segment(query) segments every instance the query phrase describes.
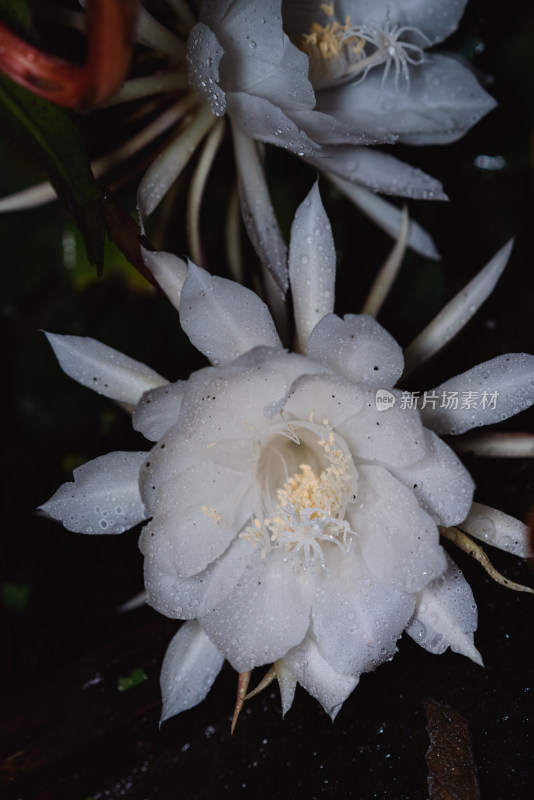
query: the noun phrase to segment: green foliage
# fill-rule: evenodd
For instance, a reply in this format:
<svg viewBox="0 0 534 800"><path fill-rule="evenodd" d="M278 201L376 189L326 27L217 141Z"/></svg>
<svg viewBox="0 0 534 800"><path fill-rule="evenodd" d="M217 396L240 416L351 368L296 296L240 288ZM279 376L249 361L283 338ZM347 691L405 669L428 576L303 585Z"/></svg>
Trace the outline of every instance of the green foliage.
<svg viewBox="0 0 534 800"><path fill-rule="evenodd" d="M134 668L128 676L120 676L118 682L118 689L121 693L134 687L148 679L148 676L142 668Z"/></svg>

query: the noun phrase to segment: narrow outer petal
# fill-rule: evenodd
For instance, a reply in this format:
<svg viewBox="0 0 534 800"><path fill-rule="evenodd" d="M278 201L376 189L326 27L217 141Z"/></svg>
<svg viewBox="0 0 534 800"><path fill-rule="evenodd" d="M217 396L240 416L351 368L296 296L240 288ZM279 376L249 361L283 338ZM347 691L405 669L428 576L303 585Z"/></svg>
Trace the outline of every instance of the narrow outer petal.
<svg viewBox="0 0 534 800"><path fill-rule="evenodd" d="M315 326L326 314L333 312L335 287L336 255L331 226L321 201L317 181L296 212L291 230L289 258L289 275L292 292L295 321L299 351L306 352L307 339Z"/></svg>
<svg viewBox="0 0 534 800"><path fill-rule="evenodd" d="M161 722L200 703L207 695L222 666L224 658L196 621L191 621L184 624L171 641L163 662L160 680L163 704Z"/></svg>
<svg viewBox="0 0 534 800"><path fill-rule="evenodd" d="M398 208L377 194L364 187L338 177L332 173L326 173L334 185L352 202L389 235L396 239L398 238L402 223L402 211ZM408 244L411 249L430 259L440 260L440 256L430 235L415 221L411 220L409 225ZM321 166L321 171L324 171L325 162Z"/></svg>
<svg viewBox="0 0 534 800"><path fill-rule="evenodd" d="M343 703L358 684L359 677L337 673L333 668L321 655L315 642L309 636L302 644L292 650L284 656L284 663L296 680L314 697L320 702L333 721Z"/></svg>
<svg viewBox="0 0 534 800"><path fill-rule="evenodd" d="M438 654L442 653L450 646L452 650L468 657L476 663L482 666L482 659L473 642L473 634L477 625L477 612L472 592L469 585L456 565L448 558L448 568L445 574L433 582L418 595L414 618L406 630L415 641L429 651Z"/></svg>
<svg viewBox="0 0 534 800"><path fill-rule="evenodd" d="M459 408L441 408L438 400L435 408L430 403L421 409L421 416L425 425L439 434L460 434L474 427L491 424L505 419L531 406L534 402L534 355L513 353L496 357L490 361L484 362L436 387L433 391L438 398L456 392L459 398ZM468 396L469 392L474 394L470 396L476 405L469 407Z"/></svg>
<svg viewBox="0 0 534 800"><path fill-rule="evenodd" d="M240 130L236 125L232 125L238 181L239 194L243 218L249 237L265 268L272 276L282 295L287 292L288 284L287 259L287 248L280 232L270 198L263 167L258 154L256 142Z"/></svg>
<svg viewBox="0 0 534 800"><path fill-rule="evenodd" d="M459 527L470 535L486 543L504 550L520 557L527 558L534 554L530 540L530 531L527 525L507 514L491 507L474 502L468 516Z"/></svg>
<svg viewBox="0 0 534 800"><path fill-rule="evenodd" d="M86 387L114 400L135 406L145 391L166 384L166 380L153 370L141 363L91 338L66 335L58 335L45 332L60 365L67 375Z"/></svg>
<svg viewBox="0 0 534 800"><path fill-rule="evenodd" d="M405 354L405 374L407 374L437 353L462 329L477 311L493 290L507 263L512 249L513 241L511 239L490 261L437 315L406 349Z"/></svg>
<svg viewBox="0 0 534 800"><path fill-rule="evenodd" d="M188 277L183 287L180 305L180 321L183 329L197 349L209 358L213 364L225 364L257 346L281 347L281 343L267 307L254 292L232 281L214 276L190 263Z"/></svg>
<svg viewBox="0 0 534 800"><path fill-rule="evenodd" d="M416 199L437 200L448 200L440 182L422 171L390 155L371 148L346 145L339 146L326 146L317 157L313 155L306 157L307 161L327 174L352 183L362 184L376 192Z"/></svg>
<svg viewBox="0 0 534 800"><path fill-rule="evenodd" d="M219 64L224 52L215 34L209 27L202 23L198 23L190 32L187 45L187 58L189 66L189 80L198 95L204 97L210 104L213 114L217 116L223 116L226 110L226 105L224 92L218 84L219 78Z"/></svg>
<svg viewBox="0 0 534 800"><path fill-rule="evenodd" d="M141 499L138 484L139 470L146 457L146 452L122 452L118 451L99 457L74 470L73 474L75 481L63 484L49 501L39 508L61 523L69 530L84 533L121 533L147 518L147 511Z"/></svg>
<svg viewBox="0 0 534 800"><path fill-rule="evenodd" d="M173 254L161 251L157 252L153 252L142 248L141 250L144 263L152 273L158 284L165 293L172 304L178 311L179 307L182 287L187 277L188 269L186 262L182 259Z"/></svg>

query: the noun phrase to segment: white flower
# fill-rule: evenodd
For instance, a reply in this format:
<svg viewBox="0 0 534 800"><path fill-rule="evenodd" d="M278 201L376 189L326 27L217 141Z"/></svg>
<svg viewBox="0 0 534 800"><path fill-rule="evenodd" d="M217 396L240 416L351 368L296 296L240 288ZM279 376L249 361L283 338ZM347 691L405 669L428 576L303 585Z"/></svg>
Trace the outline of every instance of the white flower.
<svg viewBox="0 0 534 800"><path fill-rule="evenodd" d="M284 351L267 307L250 290L165 254L147 254L147 262L179 311L181 325L194 345L213 363L184 381L170 383L144 366L88 338L48 335L61 366L70 376L133 409L133 426L155 444L150 452L110 453L75 470L75 482L64 484L42 508L72 531L118 533L150 518L141 535L148 602L165 615L186 621L171 643L162 668L163 719L195 705L205 697L225 658L240 672L243 687L251 668L272 663L280 685L284 712L291 706L296 684L301 683L334 716L363 673L392 657L403 630L434 654L450 648L481 663L473 641L477 610L468 584L440 545L438 525L462 529L521 555L527 555L526 527L506 515L472 502L473 481L455 454L435 433L460 432L507 417L534 402L533 357L522 354L500 356L444 383L436 392L470 389L499 393L498 409L403 408L402 393L394 388L406 369L401 348L370 315L334 315L335 254L330 227L315 186L296 214L290 238L290 276L300 353ZM474 312L491 291L511 251L508 245L482 270L408 351L412 367L437 350ZM389 407L384 411L376 397L389 397Z"/></svg>
<svg viewBox="0 0 534 800"><path fill-rule="evenodd" d="M258 141L286 148L319 169L388 233L397 236L402 213L376 193L420 199L446 199L440 182L372 145L399 143L412 145L441 144L456 140L494 106L494 101L479 85L471 72L455 59L426 50L449 36L457 27L467 0L346 0L334 3L291 0L218 0L201 3L197 22L186 3L168 0L177 18L171 28L164 27L142 7L137 30L138 42L155 52L157 72L128 80L112 103L140 101L140 115L147 114L148 124L113 152L93 164L97 176L171 130L173 134L148 168L139 186L138 205L142 220L157 208L203 140L205 144L191 183L188 210L191 255L200 263L200 206L209 171L224 134L224 117L231 122L241 205L247 230L258 254L282 291L287 289L287 252L271 203ZM414 222L410 224L408 244L426 256L438 257L432 239ZM3 199L0 209L7 210L42 200L42 191ZM154 119L154 107L147 99L157 96L162 100L164 111Z"/></svg>

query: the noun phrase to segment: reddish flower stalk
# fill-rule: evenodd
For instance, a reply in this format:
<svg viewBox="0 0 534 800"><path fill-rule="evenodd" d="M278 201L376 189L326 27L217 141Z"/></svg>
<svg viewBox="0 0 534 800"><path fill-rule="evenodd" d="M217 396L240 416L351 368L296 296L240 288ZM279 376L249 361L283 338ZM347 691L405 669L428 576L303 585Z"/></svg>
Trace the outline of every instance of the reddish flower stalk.
<svg viewBox="0 0 534 800"><path fill-rule="evenodd" d="M72 63L65 59L43 52L14 34L4 23L0 22L0 69L13 80L38 95L61 106L84 110L102 103L115 93L123 81L129 66L135 24L138 5L138 0L89 0L86 26L88 46L87 61L83 66Z"/></svg>

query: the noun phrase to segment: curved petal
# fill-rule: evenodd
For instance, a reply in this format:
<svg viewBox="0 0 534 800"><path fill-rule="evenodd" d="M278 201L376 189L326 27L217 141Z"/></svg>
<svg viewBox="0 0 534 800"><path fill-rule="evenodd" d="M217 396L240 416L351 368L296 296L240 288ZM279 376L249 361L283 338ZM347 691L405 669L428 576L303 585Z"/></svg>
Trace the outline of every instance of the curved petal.
<svg viewBox="0 0 534 800"><path fill-rule="evenodd" d="M447 196L444 192L441 183L417 168L405 163L390 155L371 148L347 145L324 147L319 157L307 156L306 160L329 176L334 175L345 181L364 185L376 192L416 199L437 200L446 200Z"/></svg>
<svg viewBox="0 0 534 800"><path fill-rule="evenodd" d="M234 124L245 134L254 139L287 149L301 156L310 156L315 153L320 154L321 147L308 136L307 132L301 129L291 118L286 110L269 100L251 93L239 92L227 92L226 99L228 113Z"/></svg>
<svg viewBox="0 0 534 800"><path fill-rule="evenodd" d="M360 131L354 124L350 127L332 115L311 109L291 108L286 108L285 111L298 128L305 131L312 140L319 145L344 145L348 144L357 145L392 144L397 140L396 136L388 131L374 132Z"/></svg>
<svg viewBox="0 0 534 800"><path fill-rule="evenodd" d="M140 468L146 457L146 452L122 452L118 451L97 458L73 470L74 481L62 485L49 501L42 505L40 509L63 524L68 530L84 533L103 533L114 534L121 533L146 519L148 515L140 496L138 481Z"/></svg>
<svg viewBox="0 0 534 800"><path fill-rule="evenodd" d="M242 500L250 485L250 477L229 468L205 460L190 467L176 476L165 481L158 487L153 508L153 518L144 533L145 539L150 536L167 541L166 556L169 560L169 565L180 577L188 577L202 571L224 552L241 527L250 516L250 510L242 508Z"/></svg>
<svg viewBox="0 0 534 800"><path fill-rule="evenodd" d="M286 667L297 681L314 697L319 701L332 720L334 720L343 703L352 692L358 683L360 677L337 673L321 654L316 643L311 637L307 637L302 644L294 648L285 655L283 660Z"/></svg>
<svg viewBox="0 0 534 800"><path fill-rule="evenodd" d="M196 93L210 103L212 113L216 116L223 116L226 110L225 95L219 84L219 65L224 52L214 32L206 25L201 22L193 27L188 38L187 47L187 58L189 66L188 74L189 80Z"/></svg>
<svg viewBox="0 0 534 800"><path fill-rule="evenodd" d="M401 394L398 390L392 389L382 394L382 390L364 392L363 405L359 412L337 424L337 429L347 443L357 466L361 461L403 468L420 460L427 453L423 427L419 413L415 410L402 407ZM387 401L385 408L379 403L383 399Z"/></svg>
<svg viewBox="0 0 534 800"><path fill-rule="evenodd" d="M287 561L284 550L275 549L262 559L261 552L248 542L244 542L255 556L243 573L234 575L234 589L220 602L211 586L203 602L199 615L199 621L210 637L222 651L235 669L242 672L283 657L288 650L302 641L308 628L313 588L313 583L309 573Z"/></svg>
<svg viewBox="0 0 534 800"><path fill-rule="evenodd" d="M353 546L347 554L336 547L328 556L328 571L322 571L319 576L318 587L312 608L313 631L320 652L334 670L340 673L355 675L371 670L392 656L397 650L396 643L412 615L415 607L415 595L404 593L379 581L369 572L357 550L357 542L353 542Z"/></svg>
<svg viewBox="0 0 534 800"><path fill-rule="evenodd" d="M412 593L420 591L432 580L443 573L446 567L445 554L440 545L437 527L431 518L420 506L413 492L381 467L363 465L358 468L359 481L357 502L346 511L352 530L357 533L362 557L369 571L381 582L401 592Z"/></svg>
<svg viewBox="0 0 534 800"><path fill-rule="evenodd" d="M442 349L468 322L491 293L507 264L513 244L513 239L502 248L497 253L483 269L453 298L444 307L436 316L405 350L406 375L426 361Z"/></svg>
<svg viewBox="0 0 534 800"><path fill-rule="evenodd" d="M207 695L224 662L223 656L195 620L184 624L171 641L164 658L160 679L163 704L161 722L200 703Z"/></svg>
<svg viewBox="0 0 534 800"><path fill-rule="evenodd" d="M149 440L156 442L175 424L178 419L186 384L186 380L162 386L144 393L134 409L132 417L132 424L134 429L140 432Z"/></svg>
<svg viewBox="0 0 534 800"><path fill-rule="evenodd" d="M139 215L142 220L152 213L163 199L188 162L199 144L206 135L215 122L215 118L208 103L203 103L197 111L193 119L188 120L171 141L153 160L144 175L138 188L137 201Z"/></svg>
<svg viewBox="0 0 534 800"><path fill-rule="evenodd" d="M328 314L321 319L311 333L308 340L307 355L334 369L340 374L366 388L390 388L396 384L402 374L404 362L401 348L389 333L370 315L345 315L343 319L333 314Z"/></svg>
<svg viewBox="0 0 534 800"><path fill-rule="evenodd" d="M432 44L439 42L448 37L457 27L464 10L467 0L400 0L392 4L390 0L339 0L336 4L337 18L343 22L348 15L352 25L384 24L388 20L390 25L409 26L418 28L428 37ZM312 23L317 21L324 23L322 8L325 4L319 0L309 0L305 3L300 0L284 0L284 22L294 35L308 31Z"/></svg>
<svg viewBox="0 0 534 800"><path fill-rule="evenodd" d="M458 408L449 402L441 405L429 403L420 411L425 425L439 434L460 434L474 427L491 424L505 419L531 406L534 402L534 355L513 353L499 356L489 361L482 363L443 383L427 394L439 398L457 398Z"/></svg>
<svg viewBox="0 0 534 800"><path fill-rule="evenodd" d="M533 553L530 530L528 526L508 514L483 504L473 502L469 514L459 527L472 536L486 543L524 558L532 557Z"/></svg>
<svg viewBox="0 0 534 800"><path fill-rule="evenodd" d="M383 136L385 131L396 136L403 144L444 144L457 140L496 105L494 99L481 88L471 71L454 59L445 56L425 54L425 60L421 65L410 67L408 91L399 91L392 74L383 84L383 68L373 69L363 82L346 83L317 93L317 109L326 114L330 114L352 129L356 129L369 135Z"/></svg>
<svg viewBox="0 0 534 800"><path fill-rule="evenodd" d="M313 89L308 79L308 58L290 40L283 30L281 12L281 0L254 0L254 2L244 2L232 3L227 10L210 9L207 20L226 52L221 63L221 86L228 92L246 92L276 103L282 98L295 106L314 107L315 99Z"/></svg>
<svg viewBox="0 0 534 800"><path fill-rule="evenodd" d="M332 173L325 173L335 186L352 202L389 235L396 239L399 237L404 215L401 210L375 193L364 187L340 178ZM409 225L408 246L415 251L430 259L439 260L440 256L430 235L415 221L411 220Z"/></svg>
<svg viewBox="0 0 534 800"><path fill-rule="evenodd" d="M390 466L389 471L393 474L414 492L421 506L437 523L446 527L459 524L465 519L471 507L474 488L474 483L469 473L450 447L431 431L425 430L424 434L427 448L424 456L420 461L397 470Z"/></svg>
<svg viewBox="0 0 534 800"><path fill-rule="evenodd" d="M288 287L287 258L287 249L281 234L271 202L263 167L257 149L256 142L240 130L236 125L232 125L232 133L234 141L234 150L238 179L239 195L243 219L250 239L264 266L268 270L281 293L284 297Z"/></svg>
<svg viewBox="0 0 534 800"><path fill-rule="evenodd" d="M190 263L188 276L183 286L180 304L180 321L183 329L195 347L215 364L226 364L256 346L281 347L281 343L267 307L254 292L232 281L214 276Z"/></svg>
<svg viewBox="0 0 534 800"><path fill-rule="evenodd" d="M140 550L145 554L144 569L144 578L148 604L162 614L170 618L185 619L195 619L207 589L212 566L203 572L187 578L182 578L170 571L166 562L161 569L159 556L154 555L157 545L150 535L146 536L143 529L139 543Z"/></svg>
<svg viewBox="0 0 534 800"><path fill-rule="evenodd" d="M343 423L347 420L352 421L356 415L362 413L363 403L363 393L361 389L340 375L305 375L294 382L284 403L280 404L284 419L291 420L301 420L313 422L319 425L328 425L334 430L342 435L344 430ZM324 435L323 429L320 435Z"/></svg>
<svg viewBox="0 0 534 800"><path fill-rule="evenodd" d="M160 288L164 291L170 301L178 311L179 308L182 287L187 277L188 269L186 262L182 259L173 254L167 252L161 251L154 252L141 248L141 252L145 266L151 271Z"/></svg>
<svg viewBox="0 0 534 800"><path fill-rule="evenodd" d="M336 253L330 224L321 201L317 181L297 210L291 229L289 257L289 276L292 292L295 323L299 352L306 352L306 344L310 333L322 318L333 311L336 267Z"/></svg>
<svg viewBox="0 0 534 800"><path fill-rule="evenodd" d="M448 565L447 571L419 593L413 618L406 630L415 641L429 651L438 654L443 653L449 646L454 651L466 656L482 666L482 659L473 642L473 634L477 626L477 611L472 592L461 572L451 559L447 557Z"/></svg>
<svg viewBox="0 0 534 800"><path fill-rule="evenodd" d="M143 364L91 338L58 334L45 333L64 372L82 385L114 400L134 406L145 391L164 385L168 382L157 373Z"/></svg>

